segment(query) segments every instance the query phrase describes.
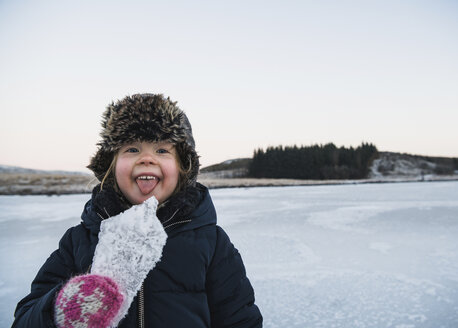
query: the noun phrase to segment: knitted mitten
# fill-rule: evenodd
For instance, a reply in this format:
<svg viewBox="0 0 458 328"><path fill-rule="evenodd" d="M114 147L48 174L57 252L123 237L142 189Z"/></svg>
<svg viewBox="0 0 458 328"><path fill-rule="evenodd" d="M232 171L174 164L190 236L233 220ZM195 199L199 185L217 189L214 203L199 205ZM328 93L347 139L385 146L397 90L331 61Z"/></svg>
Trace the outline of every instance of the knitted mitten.
<svg viewBox="0 0 458 328"><path fill-rule="evenodd" d="M55 324L60 328L103 328L111 326L114 318L118 312L123 301L123 297L119 292L118 287L113 280L107 277L96 275L85 275L72 278L60 291L55 302Z"/></svg>

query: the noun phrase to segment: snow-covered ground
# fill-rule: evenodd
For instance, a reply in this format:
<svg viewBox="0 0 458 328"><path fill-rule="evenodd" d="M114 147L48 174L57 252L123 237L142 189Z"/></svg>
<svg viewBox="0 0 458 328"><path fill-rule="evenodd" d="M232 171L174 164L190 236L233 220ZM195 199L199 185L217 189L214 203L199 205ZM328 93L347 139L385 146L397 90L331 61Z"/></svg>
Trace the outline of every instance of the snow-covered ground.
<svg viewBox="0 0 458 328"><path fill-rule="evenodd" d="M242 255L267 327L389 327L402 328L425 327L458 327L458 182L434 182L295 187L273 187L211 190L217 210L219 223L223 226ZM37 270L57 244L58 240L67 228L79 222L79 215L88 195L71 195L67 196L0 196L0 327L9 327L16 302L27 294L30 284Z"/></svg>

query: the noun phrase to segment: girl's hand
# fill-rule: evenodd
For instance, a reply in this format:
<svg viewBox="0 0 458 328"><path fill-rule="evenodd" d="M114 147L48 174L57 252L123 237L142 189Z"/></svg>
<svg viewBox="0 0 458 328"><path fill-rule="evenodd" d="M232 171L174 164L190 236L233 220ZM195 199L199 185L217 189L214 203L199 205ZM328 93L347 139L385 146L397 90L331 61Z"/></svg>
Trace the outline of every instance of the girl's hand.
<svg viewBox="0 0 458 328"><path fill-rule="evenodd" d="M75 277L68 281L64 287L60 290L55 303L55 322L58 328L64 328L68 327L79 328L105 328L113 326L113 320L118 313L123 301L123 297L117 285L112 279L102 276L89 274Z"/></svg>

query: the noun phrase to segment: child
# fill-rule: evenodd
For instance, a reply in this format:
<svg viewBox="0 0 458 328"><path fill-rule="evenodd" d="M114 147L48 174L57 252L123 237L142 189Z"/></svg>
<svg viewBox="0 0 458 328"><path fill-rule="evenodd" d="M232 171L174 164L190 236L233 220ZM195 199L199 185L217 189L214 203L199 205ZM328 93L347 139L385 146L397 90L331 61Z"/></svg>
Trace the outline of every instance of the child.
<svg viewBox="0 0 458 328"><path fill-rule="evenodd" d="M168 98L152 94L138 94L109 105L103 116L101 140L98 144L98 150L88 166L101 182L92 192L92 198L86 203L82 216L82 223L68 230L61 239L58 250L54 251L42 267L33 281L30 294L20 301L16 309L13 327L184 327L262 327L262 317L254 301L254 292L246 275L242 259L223 230L216 223L216 212L207 188L196 182L199 165L190 123L184 113Z"/></svg>

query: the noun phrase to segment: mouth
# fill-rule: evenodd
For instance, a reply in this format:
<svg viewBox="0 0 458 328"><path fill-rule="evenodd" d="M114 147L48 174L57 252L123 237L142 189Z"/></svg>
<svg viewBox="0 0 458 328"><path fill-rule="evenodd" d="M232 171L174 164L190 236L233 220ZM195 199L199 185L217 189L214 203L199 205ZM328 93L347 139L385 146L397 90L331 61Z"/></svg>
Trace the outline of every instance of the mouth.
<svg viewBox="0 0 458 328"><path fill-rule="evenodd" d="M135 180L142 194L146 195L150 194L159 182L160 180L157 176L149 174L141 174L135 178Z"/></svg>

